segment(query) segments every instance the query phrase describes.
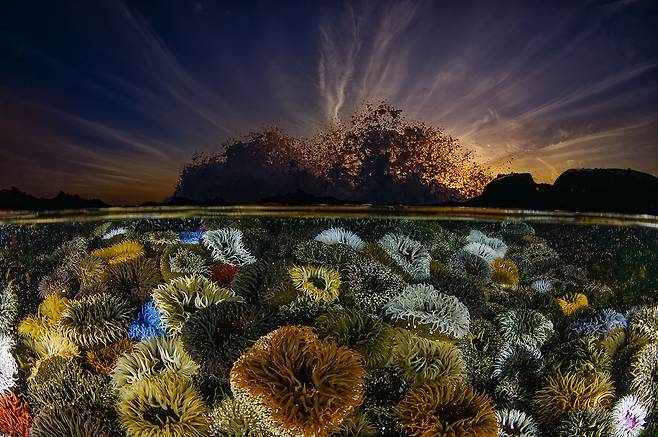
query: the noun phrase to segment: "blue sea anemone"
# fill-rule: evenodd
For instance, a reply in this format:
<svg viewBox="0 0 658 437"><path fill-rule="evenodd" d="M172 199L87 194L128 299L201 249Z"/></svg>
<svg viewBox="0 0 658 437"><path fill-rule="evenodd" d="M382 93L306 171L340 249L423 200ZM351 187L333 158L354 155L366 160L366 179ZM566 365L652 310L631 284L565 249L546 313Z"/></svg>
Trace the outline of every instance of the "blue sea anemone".
<svg viewBox="0 0 658 437"><path fill-rule="evenodd" d="M387 234L380 239L379 243L389 256L408 274L414 279L418 281L424 280L430 277L430 267L431 257L427 249L419 242L404 235L392 234Z"/></svg>
<svg viewBox="0 0 658 437"><path fill-rule="evenodd" d="M345 244L357 251L361 250L365 244L359 236L348 230L341 228L330 228L323 231L315 237L315 240L329 245L338 244Z"/></svg>
<svg viewBox="0 0 658 437"><path fill-rule="evenodd" d="M151 300L148 300L137 313L129 327L128 334L129 338L138 341L150 338L163 336L166 333L160 317L160 313Z"/></svg>
<svg viewBox="0 0 658 437"><path fill-rule="evenodd" d="M619 327L623 328L627 328L627 320L624 315L610 308L606 308L586 315L580 318L569 325L568 330L576 334L586 336L595 336L600 337L605 335L615 328Z"/></svg>
<svg viewBox="0 0 658 437"><path fill-rule="evenodd" d="M397 321L404 327L415 331L421 335L429 337L446 336L457 338L462 338L468 333L470 322L470 315L467 307L455 297L439 292L431 286L426 284L416 284L405 287L403 291L391 299L385 306L386 313L393 321Z"/></svg>
<svg viewBox="0 0 658 437"><path fill-rule="evenodd" d="M200 244L202 238L205 232L206 231L182 231L178 233L180 243L188 245Z"/></svg>
<svg viewBox="0 0 658 437"><path fill-rule="evenodd" d="M226 228L216 230L208 231L202 236L202 241L205 246L212 251L213 258L218 261L233 265L242 266L256 262L256 258L244 247L242 237L242 231L234 228Z"/></svg>

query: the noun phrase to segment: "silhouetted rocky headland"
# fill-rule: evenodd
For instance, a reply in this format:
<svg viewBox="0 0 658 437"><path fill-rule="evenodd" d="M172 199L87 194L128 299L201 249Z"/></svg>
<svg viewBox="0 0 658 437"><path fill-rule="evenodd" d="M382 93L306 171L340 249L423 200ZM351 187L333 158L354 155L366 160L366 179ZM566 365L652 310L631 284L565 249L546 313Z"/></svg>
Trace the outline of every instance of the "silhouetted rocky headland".
<svg viewBox="0 0 658 437"><path fill-rule="evenodd" d="M100 199L84 199L77 195L68 194L61 191L54 197L50 199L44 198L38 198L21 191L15 186L10 189L0 189L0 210L26 210L30 211L47 210L73 209L94 208L100 208L110 206Z"/></svg>
<svg viewBox="0 0 658 437"><path fill-rule="evenodd" d="M515 173L500 175L486 186L481 195L466 202L465 205L474 206L591 212L609 212L658 214L658 178L648 174L628 169L571 169L561 174L553 184L536 183L530 173Z"/></svg>

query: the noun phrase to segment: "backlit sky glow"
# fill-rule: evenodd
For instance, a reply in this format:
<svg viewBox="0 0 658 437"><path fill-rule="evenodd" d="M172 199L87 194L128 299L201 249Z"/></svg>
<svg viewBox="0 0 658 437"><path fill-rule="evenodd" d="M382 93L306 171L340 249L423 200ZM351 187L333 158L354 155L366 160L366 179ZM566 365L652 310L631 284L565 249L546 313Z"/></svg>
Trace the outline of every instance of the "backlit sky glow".
<svg viewBox="0 0 658 437"><path fill-rule="evenodd" d="M531 171L538 181L551 181L565 169L575 167L628 167L658 175L658 5L656 1L576 2L308 1L230 3L176 1L131 3L103 0L91 2L14 2L0 18L0 46L3 56L0 70L0 188L13 185L37 195L52 196L60 189L113 203L128 203L162 199L173 191L180 170L195 152L214 150L224 139L274 124L296 135L309 135L333 117L347 117L361 102L387 99L409 116L441 127L472 148L495 171Z"/></svg>

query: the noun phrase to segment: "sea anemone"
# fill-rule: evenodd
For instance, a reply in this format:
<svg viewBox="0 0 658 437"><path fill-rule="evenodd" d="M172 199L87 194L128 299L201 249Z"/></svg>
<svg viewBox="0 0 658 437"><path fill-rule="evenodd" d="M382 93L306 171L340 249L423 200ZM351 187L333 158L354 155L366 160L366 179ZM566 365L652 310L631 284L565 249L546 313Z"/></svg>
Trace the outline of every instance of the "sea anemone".
<svg viewBox="0 0 658 437"><path fill-rule="evenodd" d="M179 247L176 251L168 255L169 270L176 275L204 275L208 273L210 269L210 266L207 259L200 254L194 252L194 251Z"/></svg>
<svg viewBox="0 0 658 437"><path fill-rule="evenodd" d="M491 281L492 271L490 263L484 258L478 255L460 248L450 259L449 264L450 268L456 273L463 276L472 276L483 282L487 283Z"/></svg>
<svg viewBox="0 0 658 437"><path fill-rule="evenodd" d="M214 259L231 265L242 266L256 262L256 258L244 247L242 239L242 231L234 228L225 228L223 229L208 231L203 235L202 240L203 244L212 252Z"/></svg>
<svg viewBox="0 0 658 437"><path fill-rule="evenodd" d="M560 298L555 298L555 303L559 306L563 314L567 316L571 316L580 310L588 306L588 301L587 297L583 294L579 293L568 293Z"/></svg>
<svg viewBox="0 0 658 437"><path fill-rule="evenodd" d="M456 298L439 292L431 286L426 284L415 284L405 287L403 291L391 299L385 306L386 314L394 321L398 322L405 328L410 329L430 338L444 336L459 338L464 337L468 331L470 322L470 316L467 307Z"/></svg>
<svg viewBox="0 0 658 437"><path fill-rule="evenodd" d="M16 379L18 371L18 365L11 351L15 344L13 339L6 334L0 333L0 394L1 394L13 388L16 383Z"/></svg>
<svg viewBox="0 0 658 437"><path fill-rule="evenodd" d="M104 282L107 278L106 265L102 259L89 255L85 255L80 258L72 265L71 269L73 274L80 284L81 288L88 288L98 283Z"/></svg>
<svg viewBox="0 0 658 437"><path fill-rule="evenodd" d="M86 355L87 361L90 367L100 374L107 375L114 369L117 361L120 356L128 352L133 348L134 343L125 337L116 342L96 350L88 351Z"/></svg>
<svg viewBox="0 0 658 437"><path fill-rule="evenodd" d="M529 388L524 381L521 381L520 378L504 378L497 381L495 386L493 388L493 393L496 403L499 408L507 408L520 409L524 410L532 405L530 398L530 392Z"/></svg>
<svg viewBox="0 0 658 437"><path fill-rule="evenodd" d="M239 267L230 264L222 263L218 263L211 268L210 275L210 279L214 282L223 287L231 287L236 276L236 275L240 269Z"/></svg>
<svg viewBox="0 0 658 437"><path fill-rule="evenodd" d="M572 412L582 411L591 408L606 408L614 396L613 385L607 374L599 372L593 372L585 374L574 372L562 373L558 372L547 377L542 387L536 391L534 398L535 409L542 420L548 423L558 420Z"/></svg>
<svg viewBox="0 0 658 437"><path fill-rule="evenodd" d="M48 256L47 259L54 260L59 263L60 270L68 271L77 260L86 254L88 243L87 239L82 236L77 236L63 243Z"/></svg>
<svg viewBox="0 0 658 437"><path fill-rule="evenodd" d="M135 344L131 351L119 357L111 374L114 386L119 390L131 390L130 386L139 380L157 375L171 374L181 378L190 378L198 372L198 366L186 352L180 339L176 337L158 337L144 340Z"/></svg>
<svg viewBox="0 0 658 437"><path fill-rule="evenodd" d="M651 306L646 306L641 308L630 317L629 330L632 335L639 336L643 336L653 342L658 342L658 305Z"/></svg>
<svg viewBox="0 0 658 437"><path fill-rule="evenodd" d="M510 378L514 379L519 378L522 374L525 376L533 376L540 373L542 364L541 359L541 353L537 349L523 345L505 343L497 353L494 364L492 368L492 376L497 379Z"/></svg>
<svg viewBox="0 0 658 437"><path fill-rule="evenodd" d="M425 247L419 242L404 235L392 234L387 234L379 240L379 243L386 252L401 268L415 280L420 281L424 280L430 277L430 267L431 257Z"/></svg>
<svg viewBox="0 0 658 437"><path fill-rule="evenodd" d="M32 419L30 412L30 406L21 394L17 394L10 391L6 391L0 395L0 435L5 435L13 437L28 437Z"/></svg>
<svg viewBox="0 0 658 437"><path fill-rule="evenodd" d="M18 304L16 290L16 286L14 282L10 281L3 286L0 286L0 333L5 333L11 331L13 328L18 311Z"/></svg>
<svg viewBox="0 0 658 437"><path fill-rule="evenodd" d="M481 243L467 243L461 250L468 252L474 255L483 259L490 265L492 265L494 261L500 257L500 253L488 245Z"/></svg>
<svg viewBox="0 0 658 437"><path fill-rule="evenodd" d="M164 326L161 320L160 313L151 300L149 300L143 304L139 311L137 312L128 328L128 336L130 339L140 341L149 338L157 337L165 335L165 331Z"/></svg>
<svg viewBox="0 0 658 437"><path fill-rule="evenodd" d="M181 330L182 339L185 349L196 362L201 364L205 372L217 375L226 375L236 359L257 339L275 327L271 321L273 316L270 312L257 306L249 305L239 302L226 302L201 309L188 318Z"/></svg>
<svg viewBox="0 0 658 437"><path fill-rule="evenodd" d="M495 355L501 347L503 342L501 337L497 331L495 325L488 320L481 318L477 318L472 320L468 334L458 345L461 351L467 371L466 372L468 384L480 388L490 385L492 379L493 367L495 363Z"/></svg>
<svg viewBox="0 0 658 437"><path fill-rule="evenodd" d="M525 236L531 236L535 234L535 230L531 226L524 222L517 219L506 219L499 224L501 234L506 236L515 240L519 240Z"/></svg>
<svg viewBox="0 0 658 437"><path fill-rule="evenodd" d="M108 285L113 292L121 294L136 302L143 302L149 299L152 289L160 283L162 279L157 263L153 259L147 258L139 258L121 264L113 265L108 268Z"/></svg>
<svg viewBox="0 0 658 437"><path fill-rule="evenodd" d="M181 244L187 245L191 245L200 244L205 231L182 231L178 233L178 237Z"/></svg>
<svg viewBox="0 0 658 437"><path fill-rule="evenodd" d="M357 252L350 246L343 244L335 244L331 245L315 240L307 240L296 245L293 251L295 259L300 263L324 266L332 268L346 268L357 259Z"/></svg>
<svg viewBox="0 0 658 437"><path fill-rule="evenodd" d="M519 278L518 269L512 260L502 258L498 258L493 261L491 268L492 272L492 281L497 284L504 285L502 286L516 287L519 282Z"/></svg>
<svg viewBox="0 0 658 437"><path fill-rule="evenodd" d="M465 374L465 367L462 357L458 348L452 344L444 341L436 341L416 336L407 331L399 330L395 337L395 341L389 365L394 368L416 387L427 383L448 384L458 384L464 382Z"/></svg>
<svg viewBox="0 0 658 437"><path fill-rule="evenodd" d="M356 307L368 313L375 313L381 310L390 299L404 289L407 284L395 273L373 260L363 258L357 262L348 266L345 271L345 281L347 285L347 295L353 302Z"/></svg>
<svg viewBox="0 0 658 437"><path fill-rule="evenodd" d="M268 428L263 426L258 419L258 414L249 403L238 403L232 397L225 397L219 404L214 407L210 413L210 435L213 437L269 437L272 435Z"/></svg>
<svg viewBox="0 0 658 437"><path fill-rule="evenodd" d="M163 231L151 231L147 232L144 236L144 241L148 242L155 250L159 251L163 248L167 246L175 245L181 242L179 238L179 234L172 230L165 230Z"/></svg>
<svg viewBox="0 0 658 437"><path fill-rule="evenodd" d="M114 237L122 236L126 235L128 233L128 229L124 227L118 227L107 230L101 237L102 240L110 240L116 238Z"/></svg>
<svg viewBox="0 0 658 437"><path fill-rule="evenodd" d="M631 367L631 378L630 387L631 391L647 408L650 414L658 413L658 343L649 343L641 348L634 356Z"/></svg>
<svg viewBox="0 0 658 437"><path fill-rule="evenodd" d="M477 244L486 245L493 253L492 263L495 258L502 258L507 254L508 247L503 241L497 238L489 237L480 231L476 230L471 230L469 234L466 239L469 244Z"/></svg>
<svg viewBox="0 0 658 437"><path fill-rule="evenodd" d="M78 405L73 406L58 406L55 408L49 408L41 410L35 417L30 433L30 437L120 437L120 433L116 430L116 426L111 422L103 417L103 413L89 408L82 408Z"/></svg>
<svg viewBox="0 0 658 437"><path fill-rule="evenodd" d="M552 292L554 287L552 282L546 278L541 278L534 280L531 284L531 288L537 292L543 294L547 294Z"/></svg>
<svg viewBox="0 0 658 437"><path fill-rule="evenodd" d="M540 434L538 428L534 420L530 415L523 411L515 409L503 409L496 412L496 417L498 425L498 437L536 437Z"/></svg>
<svg viewBox="0 0 658 437"><path fill-rule="evenodd" d="M560 421L555 429L556 435L560 437L571 437L575 436L582 437L606 437L610 436L610 429L608 412L600 409L593 408L589 408L581 411L570 412Z"/></svg>
<svg viewBox="0 0 658 437"><path fill-rule="evenodd" d="M315 240L327 244L327 245L342 244L349 246L356 251L360 251L365 244L359 236L352 232L343 228L337 227L339 228L330 228L323 231L315 237Z"/></svg>
<svg viewBox="0 0 658 437"><path fill-rule="evenodd" d="M146 378L135 382L132 387L124 392L117 407L120 422L126 431L129 437L151 437L156 436L179 437L203 437L208 435L209 424L207 407L189 379L177 377L173 374L156 378Z"/></svg>
<svg viewBox="0 0 658 437"><path fill-rule="evenodd" d="M331 432L330 437L378 437L380 434L377 429L371 424L366 416L360 412L356 412L351 416L343 421L340 425Z"/></svg>
<svg viewBox="0 0 658 437"><path fill-rule="evenodd" d="M513 260L517 266L522 277L534 278L544 274L560 263L560 255L543 241L533 241L521 250L508 254L507 257Z"/></svg>
<svg viewBox="0 0 658 437"><path fill-rule="evenodd" d="M91 256L101 259L111 265L119 264L142 257L145 254L143 245L134 241L126 240L105 248L100 248L91 252Z"/></svg>
<svg viewBox="0 0 658 437"><path fill-rule="evenodd" d="M153 290L153 302L160 312L163 324L173 333L179 332L186 319L197 310L220 302L240 300L230 289L222 288L207 278L200 276L186 276L176 278L167 283L163 284Z"/></svg>
<svg viewBox="0 0 658 437"><path fill-rule="evenodd" d="M52 294L66 295L70 289L70 282L71 278L67 271L59 270L54 270L54 271L43 277L38 284L38 291L40 296L45 299Z"/></svg>
<svg viewBox="0 0 658 437"><path fill-rule="evenodd" d="M248 302L258 302L266 300L273 294L276 294L279 289L287 285L292 288L289 280L288 267L285 263L279 262L275 262L271 263L263 261L257 261L255 263L241 267L235 277L232 288L236 294L242 297ZM295 290L293 298L298 294Z"/></svg>
<svg viewBox="0 0 658 437"><path fill-rule="evenodd" d="M605 335L615 328L626 328L627 324L627 320L625 316L618 312L609 308L594 311L581 317L569 325L567 329L571 332L580 335L594 336L601 337Z"/></svg>
<svg viewBox="0 0 658 437"><path fill-rule="evenodd" d="M58 322L69 303L68 299L57 294L52 294L42 301L37 310L37 314L27 316L18 324L18 334L25 338L34 340L38 340L52 332L57 330Z"/></svg>
<svg viewBox="0 0 658 437"><path fill-rule="evenodd" d="M63 312L59 322L59 326L64 336L82 348L87 349L92 349L108 345L116 341L125 335L129 324L132 318L133 308L124 300L118 297L107 294L100 294L78 300L71 301Z"/></svg>
<svg viewBox="0 0 658 437"><path fill-rule="evenodd" d="M340 273L336 270L323 267L307 266L294 266L289 269L289 274L294 287L298 290L304 292L307 296L313 300L328 303L335 301L339 296L341 282Z"/></svg>
<svg viewBox="0 0 658 437"><path fill-rule="evenodd" d="M363 312L357 309L343 309L339 310L333 310L317 318L315 323L321 336L330 337L340 345L349 347L363 354L366 367L370 369L385 366L389 359L393 342L393 333L390 327L381 321L373 319Z"/></svg>
<svg viewBox="0 0 658 437"><path fill-rule="evenodd" d="M514 345L519 345L524 346L538 350L553 333L553 323L542 314L534 310L521 308L507 311L497 318L497 323L501 334L504 340Z"/></svg>
<svg viewBox="0 0 658 437"><path fill-rule="evenodd" d="M78 346L66 337L56 330L51 330L33 340L25 342L36 353L39 358L42 358L53 355L59 355L69 357L77 357L80 353Z"/></svg>
<svg viewBox="0 0 658 437"><path fill-rule="evenodd" d="M638 437L644 428L645 421L647 417L647 409L636 396L631 394L625 396L618 400L614 407L610 416L611 420L612 437Z"/></svg>
<svg viewBox="0 0 658 437"><path fill-rule="evenodd" d="M94 374L82 368L77 361L69 357L54 355L39 360L27 380L30 399L41 408L54 408L58 406L72 403L105 409L110 409L114 407L115 399L111 387L104 376Z"/></svg>
<svg viewBox="0 0 658 437"><path fill-rule="evenodd" d="M608 372L611 370L611 357L605 348L600 345L596 338L592 337L578 337L577 339L562 343L555 348L549 357L554 370L559 370L564 372L573 371L589 372L593 371Z"/></svg>
<svg viewBox="0 0 658 437"><path fill-rule="evenodd" d="M439 436L445 437L454 436L464 436L497 437L497 422L493 403L487 395L479 393L469 386L439 385L431 384L412 389L398 405L396 409L404 430L412 437Z"/></svg>
<svg viewBox="0 0 658 437"><path fill-rule="evenodd" d="M366 375L360 354L345 347L339 346L331 341L321 341L309 327L284 326L262 338L236 361L230 373L231 388L236 396L246 397L247 401L263 406L263 421L272 423L273 428L284 433L325 436L351 414L362 401L364 380Z"/></svg>

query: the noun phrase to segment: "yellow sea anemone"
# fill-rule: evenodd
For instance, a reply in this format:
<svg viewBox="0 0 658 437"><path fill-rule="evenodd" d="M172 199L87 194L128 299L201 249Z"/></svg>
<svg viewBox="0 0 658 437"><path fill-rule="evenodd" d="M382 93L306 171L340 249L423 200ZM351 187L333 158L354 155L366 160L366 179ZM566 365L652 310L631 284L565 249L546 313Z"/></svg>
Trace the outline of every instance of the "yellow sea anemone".
<svg viewBox="0 0 658 437"><path fill-rule="evenodd" d="M492 282L505 286L514 287L518 285L519 281L519 274L517 266L512 260L503 258L496 258L491 265L492 275Z"/></svg>
<svg viewBox="0 0 658 437"><path fill-rule="evenodd" d="M47 335L51 331L56 330L58 322L69 303L69 299L56 294L52 294L45 299L39 306L36 315L31 315L26 317L19 323L18 330L19 334L24 337L35 340Z"/></svg>
<svg viewBox="0 0 658 437"><path fill-rule="evenodd" d="M307 296L316 301L322 301L328 303L334 302L338 297L340 290L340 285L341 281L340 274L337 270L323 267L307 266L294 266L289 269L289 273L294 287L300 291L304 292Z"/></svg>
<svg viewBox="0 0 658 437"><path fill-rule="evenodd" d="M143 245L134 241L127 240L120 242L109 247L96 249L90 254L93 256L107 262L108 264L113 265L119 264L142 257L145 253Z"/></svg>
<svg viewBox="0 0 658 437"><path fill-rule="evenodd" d="M562 311L564 315L569 316L573 315L578 311L588 306L588 300L586 295L579 293L568 293L562 297L555 299L555 303L559 306Z"/></svg>

